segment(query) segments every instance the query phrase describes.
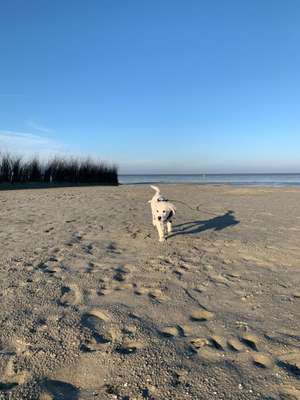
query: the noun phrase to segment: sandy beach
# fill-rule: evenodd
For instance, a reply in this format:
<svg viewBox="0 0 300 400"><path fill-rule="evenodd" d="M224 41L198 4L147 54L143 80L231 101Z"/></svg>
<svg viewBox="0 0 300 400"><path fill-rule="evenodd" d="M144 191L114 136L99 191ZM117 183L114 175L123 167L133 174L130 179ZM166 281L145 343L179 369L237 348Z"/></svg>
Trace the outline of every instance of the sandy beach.
<svg viewBox="0 0 300 400"><path fill-rule="evenodd" d="M0 333L0 399L38 399L43 400L82 399L162 400L203 399L226 399L300 400L300 188L261 188L172 184L160 186L162 191L178 207L173 236L161 244L151 223L150 207L147 202L154 193L147 185L140 185L7 191L0 191L0 236L1 244L0 267L1 328Z"/></svg>

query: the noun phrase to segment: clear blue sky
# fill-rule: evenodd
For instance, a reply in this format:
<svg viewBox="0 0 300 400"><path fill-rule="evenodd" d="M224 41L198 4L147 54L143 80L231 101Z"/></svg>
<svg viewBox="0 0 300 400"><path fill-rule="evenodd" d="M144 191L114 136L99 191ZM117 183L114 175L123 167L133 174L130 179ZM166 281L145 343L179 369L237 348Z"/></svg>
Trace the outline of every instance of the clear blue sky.
<svg viewBox="0 0 300 400"><path fill-rule="evenodd" d="M37 153L44 157L52 153L90 155L118 163L121 172L246 172L283 171L300 172L300 0L294 0L150 0L1 0L0 5L0 148L26 154Z"/></svg>

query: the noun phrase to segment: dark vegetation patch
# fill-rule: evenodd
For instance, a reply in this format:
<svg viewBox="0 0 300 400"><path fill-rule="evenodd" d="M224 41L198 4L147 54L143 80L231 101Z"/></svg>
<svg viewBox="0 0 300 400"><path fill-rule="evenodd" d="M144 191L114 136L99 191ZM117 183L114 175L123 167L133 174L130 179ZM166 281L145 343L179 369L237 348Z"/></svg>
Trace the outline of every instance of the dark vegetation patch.
<svg viewBox="0 0 300 400"><path fill-rule="evenodd" d="M94 161L90 159L80 160L72 158L66 159L58 157L48 161L42 162L36 157L26 161L20 157L11 155L7 154L0 154L0 185L4 186L23 185L29 184L32 185L79 185L83 184L92 185L118 185L118 180L117 167L108 165L102 162Z"/></svg>

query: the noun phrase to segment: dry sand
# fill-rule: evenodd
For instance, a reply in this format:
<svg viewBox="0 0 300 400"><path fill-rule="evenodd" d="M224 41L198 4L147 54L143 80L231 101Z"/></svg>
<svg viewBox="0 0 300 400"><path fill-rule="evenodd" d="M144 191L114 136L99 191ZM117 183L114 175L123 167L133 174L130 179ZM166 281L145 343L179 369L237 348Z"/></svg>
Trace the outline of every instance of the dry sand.
<svg viewBox="0 0 300 400"><path fill-rule="evenodd" d="M147 201L154 192L147 186L133 186L27 190L0 192L0 235L1 245L0 268L1 323L0 338L0 399L124 399L265 399L300 399L300 190L291 188L236 188L228 186L161 185L162 192L176 203L178 210L175 226L176 234L163 244L158 242L157 234L151 224L150 209Z"/></svg>

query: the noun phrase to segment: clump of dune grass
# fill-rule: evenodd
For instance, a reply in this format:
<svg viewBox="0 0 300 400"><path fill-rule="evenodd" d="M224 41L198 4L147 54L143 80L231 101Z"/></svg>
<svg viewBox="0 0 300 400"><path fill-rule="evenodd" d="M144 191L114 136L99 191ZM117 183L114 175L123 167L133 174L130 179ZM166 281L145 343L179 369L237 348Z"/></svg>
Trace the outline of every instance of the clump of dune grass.
<svg viewBox="0 0 300 400"><path fill-rule="evenodd" d="M44 162L39 161L38 157L34 157L27 161L20 157L6 153L0 155L0 184L29 184L33 183L50 184L59 184L78 185L82 184L99 185L118 185L118 180L117 167L108 165L102 162L95 161L89 158L82 160L71 158L56 157L51 160Z"/></svg>

